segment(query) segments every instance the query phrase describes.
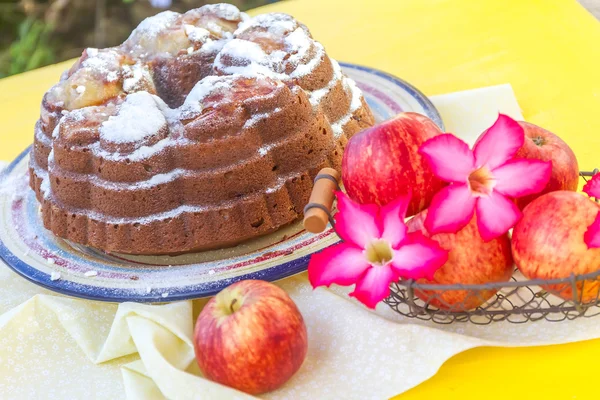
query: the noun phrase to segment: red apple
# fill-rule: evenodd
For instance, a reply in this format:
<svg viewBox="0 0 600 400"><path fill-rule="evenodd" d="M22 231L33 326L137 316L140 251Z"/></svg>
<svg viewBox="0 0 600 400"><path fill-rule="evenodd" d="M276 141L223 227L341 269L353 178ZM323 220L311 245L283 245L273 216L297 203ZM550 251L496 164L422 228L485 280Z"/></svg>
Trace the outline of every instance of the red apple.
<svg viewBox="0 0 600 400"><path fill-rule="evenodd" d="M468 225L456 233L443 233L431 235L424 226L427 209L410 220L407 224L410 232L420 231L426 236L436 240L441 247L449 251L448 260L440 269L435 272L433 281L422 279L417 282L421 283L449 285L454 284L482 284L494 282L507 282L512 275L514 268L508 234L504 234L498 238L485 243L479 234L475 215ZM464 311L478 307L494 296L497 290L415 290L415 294L421 299L438 308L454 311Z"/></svg>
<svg viewBox="0 0 600 400"><path fill-rule="evenodd" d="M413 215L429 206L433 197L446 184L434 175L428 163L418 152L420 146L429 139L442 133L436 124L427 117L416 113L404 112L392 119L367 129L352 137L345 148L342 169L342 177L345 188L349 196L358 203L385 205L412 190L412 199L407 212L407 216Z"/></svg>
<svg viewBox="0 0 600 400"><path fill-rule="evenodd" d="M293 301L282 289L268 282L256 280L246 280L235 283L224 289L208 302L199 316L195 327L194 338L195 351L199 367L205 377L214 381L254 395L274 390L284 384L301 366L307 353L307 331L301 314Z"/></svg>
<svg viewBox="0 0 600 400"><path fill-rule="evenodd" d="M593 223L600 209L598 205L581 193L566 191L557 191L546 194L530 203L523 211L523 217L516 225L513 231L512 244L513 257L517 266L528 279L549 279L568 278L571 274L580 275L594 272L600 269L600 248L589 249L584 241L584 234L589 226ZM600 284L599 280L577 281L577 298L584 303L597 299ZM542 286L546 290L554 293L567 300L572 300L574 294L570 284L555 284Z"/></svg>
<svg viewBox="0 0 600 400"><path fill-rule="evenodd" d="M577 160L575 154L567 144L559 137L553 133L545 129L530 123L524 122L518 122L523 127L525 134L525 140L524 144L514 157L518 158L522 158L546 161L551 161L552 165L552 169L550 181L544 189L538 193L517 199L517 204L521 210L528 204L535 199L546 193L562 190L577 191L579 180L579 169Z"/></svg>

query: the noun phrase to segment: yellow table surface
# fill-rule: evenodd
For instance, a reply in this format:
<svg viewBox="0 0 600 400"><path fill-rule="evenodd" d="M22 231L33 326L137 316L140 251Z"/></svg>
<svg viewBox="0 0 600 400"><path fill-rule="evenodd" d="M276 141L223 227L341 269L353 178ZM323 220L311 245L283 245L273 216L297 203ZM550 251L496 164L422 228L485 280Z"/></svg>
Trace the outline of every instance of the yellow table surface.
<svg viewBox="0 0 600 400"><path fill-rule="evenodd" d="M280 2L254 12L279 11L291 14L308 25L314 37L323 43L331 56L339 60L375 67L406 79L430 95L511 82L526 119L558 133L571 145L578 157L581 169L600 167L600 161L595 155L600 154L600 24L573 0L388 0L300 0ZM504 399L508 398L599 399L600 390L596 387L600 340L548 347L510 349L479 348L457 355L446 363L435 377L399 397L403 399L437 398L442 395L447 399ZM43 94L58 78L67 65L63 63L0 81L0 160L10 160L31 143L34 123L39 114L39 103Z"/></svg>

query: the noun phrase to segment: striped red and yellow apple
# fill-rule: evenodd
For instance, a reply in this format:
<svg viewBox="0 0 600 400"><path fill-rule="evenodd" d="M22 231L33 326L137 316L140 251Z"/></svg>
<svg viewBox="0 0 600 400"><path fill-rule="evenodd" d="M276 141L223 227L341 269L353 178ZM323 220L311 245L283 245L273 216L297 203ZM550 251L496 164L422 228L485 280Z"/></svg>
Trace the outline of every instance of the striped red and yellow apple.
<svg viewBox="0 0 600 400"><path fill-rule="evenodd" d="M457 284L473 285L508 281L512 275L514 269L509 236L505 234L486 243L481 237L477 225L475 216L464 228L455 233L440 233L432 235L428 232L424 225L427 214L426 210L413 217L407 224L409 232L419 231L428 237L438 242L441 248L449 251L446 263L434 273L433 280L421 279L418 283L427 284L452 285ZM427 303L435 307L452 311L464 311L476 308L484 303L495 295L498 289L487 289L485 290L415 290L415 294Z"/></svg>
<svg viewBox="0 0 600 400"><path fill-rule="evenodd" d="M354 201L365 204L385 205L412 191L412 198L407 211L407 216L413 215L429 206L433 197L446 184L433 174L431 168L419 151L420 146L429 139L442 133L438 126L426 116L411 112L404 112L391 119L361 132L351 138L347 144L343 155L342 176L344 186L348 194Z"/></svg>
<svg viewBox="0 0 600 400"><path fill-rule="evenodd" d="M550 180L546 186L541 192L516 199L517 204L521 210L528 204L535 199L549 192L562 190L573 191L577 191L579 180L579 169L577 160L575 155L571 148L557 135L539 126L526 122L518 122L523 127L525 135L525 140L523 145L516 154L514 158L536 159L534 160L549 161L552 163L552 168Z"/></svg>
<svg viewBox="0 0 600 400"><path fill-rule="evenodd" d="M205 377L221 384L255 395L275 390L291 378L301 366L306 356L308 347L306 327L302 315L293 301L282 289L268 282L257 280L244 280L233 284L220 292L208 302L197 319L194 335L195 352L199 367Z"/></svg>
<svg viewBox="0 0 600 400"><path fill-rule="evenodd" d="M600 270L600 248L589 248L584 240L584 235L589 226L593 223L600 210L600 206L581 193L566 191L555 191L544 195L531 202L523 211L523 217L514 227L512 239L512 251L515 262L520 271L529 279L550 279L569 278L572 274L577 275L592 273ZM576 293L570 283L543 285L543 288L567 300L577 300L585 303L597 300L600 288L600 280L576 281Z"/></svg>

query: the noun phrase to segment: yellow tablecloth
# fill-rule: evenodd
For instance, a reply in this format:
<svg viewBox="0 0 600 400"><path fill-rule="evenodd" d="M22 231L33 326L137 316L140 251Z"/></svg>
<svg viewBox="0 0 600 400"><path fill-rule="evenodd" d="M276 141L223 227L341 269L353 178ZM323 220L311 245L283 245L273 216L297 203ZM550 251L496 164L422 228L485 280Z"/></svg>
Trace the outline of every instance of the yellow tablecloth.
<svg viewBox="0 0 600 400"><path fill-rule="evenodd" d="M307 24L316 38L323 43L334 58L375 67L405 78L430 95L507 82L512 84L526 119L555 131L568 141L577 154L582 170L600 166L594 154L600 152L600 71L600 24L573 0L510 0L504 1L434 0L299 0L278 3L256 11L283 11L291 14ZM597 399L596 367L600 354L600 340L574 344L548 347L512 349L475 349L454 357L444 365L435 377L401 396L402 399L443 397L453 399L480 398L503 399L510 395L517 398ZM0 81L0 159L11 159L31 142L33 125L38 116L41 96L65 68L64 64Z"/></svg>

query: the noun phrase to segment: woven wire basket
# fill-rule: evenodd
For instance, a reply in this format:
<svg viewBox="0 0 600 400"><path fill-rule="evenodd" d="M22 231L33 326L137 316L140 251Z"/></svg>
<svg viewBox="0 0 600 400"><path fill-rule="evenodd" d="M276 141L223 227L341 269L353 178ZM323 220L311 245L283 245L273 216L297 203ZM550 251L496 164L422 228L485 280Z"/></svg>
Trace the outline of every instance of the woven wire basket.
<svg viewBox="0 0 600 400"><path fill-rule="evenodd" d="M513 323L525 323L531 321L545 320L555 322L583 317L591 317L600 314L600 270L589 274L581 275L572 274L567 278L547 280L528 280L516 269L510 282L502 282L472 285L455 284L451 285L427 284L418 283L412 280L400 281L391 285L391 295L383 301L396 312L407 317L443 324L458 322L468 322L480 325L485 325L503 320ZM592 292L596 292L596 298L591 301L582 302L578 295L586 289L590 289L589 285L593 285ZM541 288L549 285L557 291L569 293L571 298L565 299ZM458 303L448 304L442 296L461 296L462 301ZM580 176L587 182L588 178L597 173L598 168L591 172L580 172ZM470 310L471 304L482 304ZM428 299L425 302L420 297Z"/></svg>

